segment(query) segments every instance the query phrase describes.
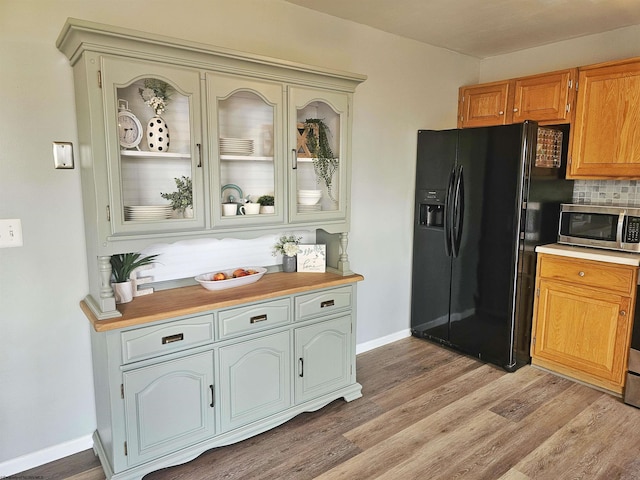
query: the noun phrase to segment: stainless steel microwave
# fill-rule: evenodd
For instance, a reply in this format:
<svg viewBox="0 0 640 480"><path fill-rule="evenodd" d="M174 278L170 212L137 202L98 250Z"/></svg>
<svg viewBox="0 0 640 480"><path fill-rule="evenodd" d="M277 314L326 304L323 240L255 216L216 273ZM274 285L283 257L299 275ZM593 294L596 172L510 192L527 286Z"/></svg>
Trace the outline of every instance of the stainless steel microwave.
<svg viewBox="0 0 640 480"><path fill-rule="evenodd" d="M562 204L560 213L558 242L560 243L634 252L640 252L640 208L635 207Z"/></svg>

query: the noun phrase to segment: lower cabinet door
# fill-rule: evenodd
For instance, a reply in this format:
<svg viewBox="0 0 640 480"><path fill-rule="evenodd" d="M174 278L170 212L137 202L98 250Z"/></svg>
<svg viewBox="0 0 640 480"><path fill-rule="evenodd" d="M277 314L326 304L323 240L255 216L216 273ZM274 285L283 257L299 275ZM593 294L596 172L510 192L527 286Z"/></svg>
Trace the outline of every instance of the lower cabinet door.
<svg viewBox="0 0 640 480"><path fill-rule="evenodd" d="M351 316L345 316L308 326L295 329L295 348L297 367L295 389L295 397L296 403L307 401L340 388L349 384L351 380L352 366Z"/></svg>
<svg viewBox="0 0 640 480"><path fill-rule="evenodd" d="M219 349L220 380L220 407L222 431L227 431L274 414L291 406L291 358L290 335L288 331L223 347Z"/></svg>
<svg viewBox="0 0 640 480"><path fill-rule="evenodd" d="M128 464L132 466L158 457L212 436L215 430L213 400L213 351L207 351L202 353L164 362L123 373L123 378L127 443L126 447Z"/></svg>
<svg viewBox="0 0 640 480"><path fill-rule="evenodd" d="M540 295L537 301L536 322L534 333L534 341L531 352L535 364L537 360L550 362L561 367L569 367L576 377L581 372L590 376L579 379L592 382L598 378L608 382L600 385L619 391L624 382L624 378L630 331L630 298L617 294L584 287L541 279L539 283Z"/></svg>

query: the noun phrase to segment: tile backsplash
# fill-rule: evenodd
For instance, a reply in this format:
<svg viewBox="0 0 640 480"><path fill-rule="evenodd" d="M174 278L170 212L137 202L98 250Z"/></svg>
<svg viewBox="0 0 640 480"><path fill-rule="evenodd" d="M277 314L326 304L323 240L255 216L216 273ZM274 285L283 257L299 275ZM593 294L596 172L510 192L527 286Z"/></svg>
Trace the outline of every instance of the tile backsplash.
<svg viewBox="0 0 640 480"><path fill-rule="evenodd" d="M576 180L574 183L573 202L580 204L624 205L633 206L640 206L640 180Z"/></svg>

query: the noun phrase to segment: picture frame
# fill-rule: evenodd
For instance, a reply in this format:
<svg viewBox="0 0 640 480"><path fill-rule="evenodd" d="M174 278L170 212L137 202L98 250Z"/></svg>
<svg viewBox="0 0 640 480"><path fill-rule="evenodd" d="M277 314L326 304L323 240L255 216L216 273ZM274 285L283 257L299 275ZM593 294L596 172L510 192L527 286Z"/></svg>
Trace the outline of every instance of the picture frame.
<svg viewBox="0 0 640 480"><path fill-rule="evenodd" d="M301 272L325 273L326 269L326 245L322 244L301 244L299 247L299 252L297 255L297 271Z"/></svg>

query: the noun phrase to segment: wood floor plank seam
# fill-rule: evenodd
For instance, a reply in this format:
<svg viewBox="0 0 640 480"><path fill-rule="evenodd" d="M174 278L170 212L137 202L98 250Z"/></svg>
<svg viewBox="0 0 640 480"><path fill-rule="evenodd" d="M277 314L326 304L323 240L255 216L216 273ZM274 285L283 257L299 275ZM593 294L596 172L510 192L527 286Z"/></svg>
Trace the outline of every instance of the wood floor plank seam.
<svg viewBox="0 0 640 480"><path fill-rule="evenodd" d="M338 399L317 411L300 414L285 424L239 443L209 450L190 462L148 474L143 480L356 480L389 479L452 480L640 480L640 410L624 404L619 398L528 365L511 373L421 339L409 337L359 355L356 360L358 381L363 385L363 397L348 403ZM94 451L88 450L15 475L50 480L105 480Z"/></svg>

